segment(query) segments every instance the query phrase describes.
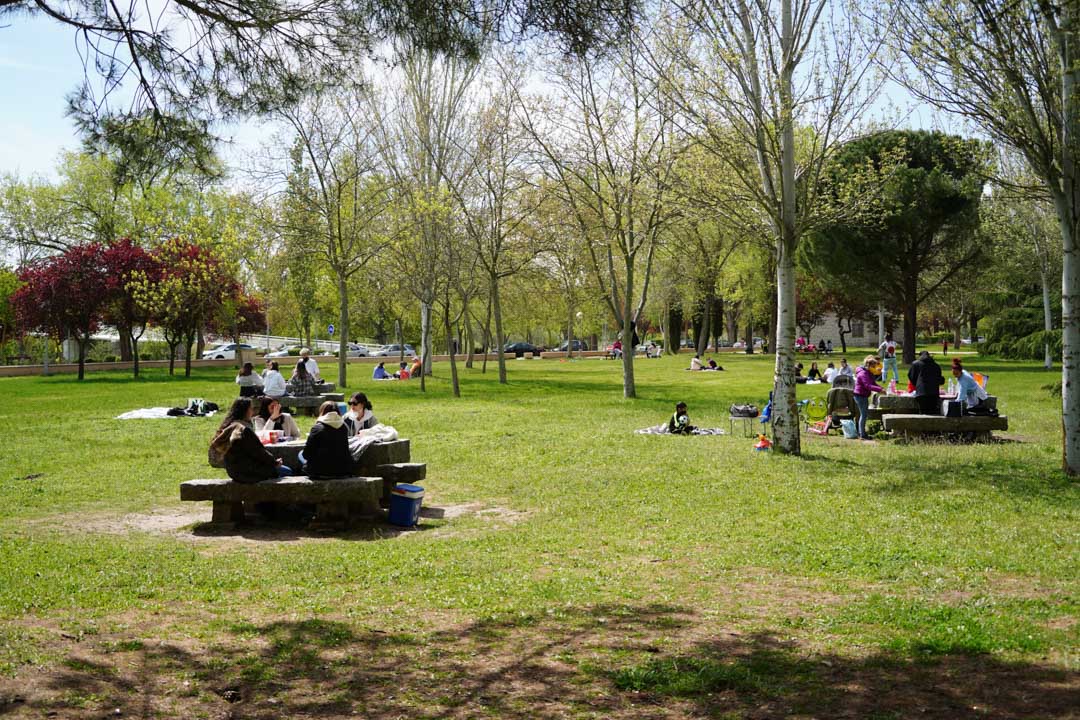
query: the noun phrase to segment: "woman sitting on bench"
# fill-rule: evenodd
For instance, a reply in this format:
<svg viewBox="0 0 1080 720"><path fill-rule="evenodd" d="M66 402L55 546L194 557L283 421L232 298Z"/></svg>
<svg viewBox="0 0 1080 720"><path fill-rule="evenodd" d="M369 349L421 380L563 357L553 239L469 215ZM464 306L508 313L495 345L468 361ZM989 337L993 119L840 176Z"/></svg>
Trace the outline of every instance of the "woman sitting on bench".
<svg viewBox="0 0 1080 720"><path fill-rule="evenodd" d="M316 395L315 380L313 376L308 372L303 358L297 364L293 374L287 385L288 393L295 397L310 397Z"/></svg>
<svg viewBox="0 0 1080 720"><path fill-rule="evenodd" d="M236 384L240 386L239 393L240 397L254 397L262 394L263 382L263 378L253 371L253 364L249 362L245 362L235 380Z"/></svg>
<svg viewBox="0 0 1080 720"><path fill-rule="evenodd" d="M241 398L235 400L211 443L210 452L211 465L218 466L221 461L230 478L235 482L248 484L293 475L292 470L266 450L253 430L252 422L255 412L251 398Z"/></svg>
<svg viewBox="0 0 1080 720"><path fill-rule="evenodd" d="M349 431L338 411L338 403L328 400L320 406L318 419L311 429L300 458L305 465L306 474L314 479L320 478L348 477L352 475L353 462L349 447Z"/></svg>
<svg viewBox="0 0 1080 720"><path fill-rule="evenodd" d="M290 414L282 412L282 405L278 400L267 396L261 396L259 400L259 410L253 419L254 428L257 433L266 430L275 430L282 431L284 438L290 440L300 439L301 435L298 425Z"/></svg>

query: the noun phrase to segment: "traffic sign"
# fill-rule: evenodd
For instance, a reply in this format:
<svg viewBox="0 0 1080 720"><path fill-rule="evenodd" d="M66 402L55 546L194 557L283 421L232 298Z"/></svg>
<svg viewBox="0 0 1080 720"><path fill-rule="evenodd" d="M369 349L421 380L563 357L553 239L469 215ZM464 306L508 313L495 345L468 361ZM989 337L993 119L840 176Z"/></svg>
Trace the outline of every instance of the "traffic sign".
<svg viewBox="0 0 1080 720"><path fill-rule="evenodd" d="M332 337L335 331L335 327L333 324L329 324L327 330L328 328L328 334Z"/></svg>

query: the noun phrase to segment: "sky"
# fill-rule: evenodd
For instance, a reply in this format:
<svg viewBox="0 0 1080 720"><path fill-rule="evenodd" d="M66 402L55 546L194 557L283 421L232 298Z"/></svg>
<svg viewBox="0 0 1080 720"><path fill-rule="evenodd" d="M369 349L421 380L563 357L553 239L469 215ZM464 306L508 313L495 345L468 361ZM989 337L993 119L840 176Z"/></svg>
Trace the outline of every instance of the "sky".
<svg viewBox="0 0 1080 720"><path fill-rule="evenodd" d="M0 86L3 90L0 102L0 175L13 172L23 178L33 175L55 180L57 160L62 150L77 150L79 143L72 121L65 115L65 99L83 80L83 65L77 49L75 30L43 17L16 16L0 29ZM218 134L230 141L220 151L226 163L234 166L243 165L274 132L273 127L253 121L215 128ZM900 89L893 86L883 95L883 102L904 108L902 125L918 128L941 127L952 132L957 130L928 108L911 107L911 99Z"/></svg>

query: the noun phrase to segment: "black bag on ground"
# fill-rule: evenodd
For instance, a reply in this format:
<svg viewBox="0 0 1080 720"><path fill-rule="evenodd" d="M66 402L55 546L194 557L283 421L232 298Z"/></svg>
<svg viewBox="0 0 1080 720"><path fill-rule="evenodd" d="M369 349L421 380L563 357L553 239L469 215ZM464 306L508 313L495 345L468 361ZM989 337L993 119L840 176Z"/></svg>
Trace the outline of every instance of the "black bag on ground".
<svg viewBox="0 0 1080 720"><path fill-rule="evenodd" d="M747 418L754 418L759 416L759 410L755 405L751 404L732 404L729 409L730 417Z"/></svg>

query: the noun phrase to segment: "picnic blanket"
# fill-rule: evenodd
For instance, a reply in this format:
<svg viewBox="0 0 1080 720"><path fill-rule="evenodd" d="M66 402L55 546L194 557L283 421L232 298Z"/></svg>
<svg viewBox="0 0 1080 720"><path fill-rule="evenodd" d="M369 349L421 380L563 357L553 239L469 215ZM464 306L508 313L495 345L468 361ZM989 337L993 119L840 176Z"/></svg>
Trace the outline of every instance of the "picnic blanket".
<svg viewBox="0 0 1080 720"><path fill-rule="evenodd" d="M667 423L641 429L635 431L636 434L656 434L665 435L670 434ZM721 428L695 428L689 433L692 435L725 435L726 431Z"/></svg>
<svg viewBox="0 0 1080 720"><path fill-rule="evenodd" d="M169 415L169 411L173 408L165 407L150 407L129 411L115 417L115 419L123 420L138 419L158 419L174 417L209 417L215 414L215 411L211 411L202 416L198 416L182 414Z"/></svg>

